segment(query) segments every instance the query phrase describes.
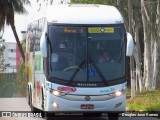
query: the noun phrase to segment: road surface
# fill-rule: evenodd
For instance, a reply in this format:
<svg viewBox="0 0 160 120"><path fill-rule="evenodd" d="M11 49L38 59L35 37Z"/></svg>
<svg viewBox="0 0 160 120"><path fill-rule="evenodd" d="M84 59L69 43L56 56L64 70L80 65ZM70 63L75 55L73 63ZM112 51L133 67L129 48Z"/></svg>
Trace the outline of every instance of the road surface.
<svg viewBox="0 0 160 120"><path fill-rule="evenodd" d="M0 98L0 112L2 113L4 111L30 111L30 108L27 103L27 99L25 98ZM100 118L95 118L89 117L91 118L86 118L80 115L68 116L70 115L66 115L53 119L56 120L108 120L107 116L105 115L104 115ZM43 118L25 117L21 118L23 117L0 117L0 120L44 120ZM120 117L119 120L158 120L158 119L150 117Z"/></svg>

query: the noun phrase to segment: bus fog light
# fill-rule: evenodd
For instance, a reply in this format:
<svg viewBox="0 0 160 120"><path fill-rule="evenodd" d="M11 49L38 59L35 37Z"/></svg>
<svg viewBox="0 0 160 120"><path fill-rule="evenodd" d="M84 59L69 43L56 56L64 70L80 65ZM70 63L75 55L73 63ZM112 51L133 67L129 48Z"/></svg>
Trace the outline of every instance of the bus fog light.
<svg viewBox="0 0 160 120"><path fill-rule="evenodd" d="M122 95L122 91L116 91L115 94L116 97L118 97Z"/></svg>
<svg viewBox="0 0 160 120"><path fill-rule="evenodd" d="M58 107L58 103L54 102L52 104L53 107L57 108Z"/></svg>

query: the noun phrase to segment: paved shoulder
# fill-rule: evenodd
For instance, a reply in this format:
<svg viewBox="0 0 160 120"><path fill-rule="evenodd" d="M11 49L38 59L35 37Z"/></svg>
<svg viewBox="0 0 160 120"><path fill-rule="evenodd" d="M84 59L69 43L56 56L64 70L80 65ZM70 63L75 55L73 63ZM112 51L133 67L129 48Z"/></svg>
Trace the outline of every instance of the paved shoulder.
<svg viewBox="0 0 160 120"><path fill-rule="evenodd" d="M25 98L0 98L0 111L29 111L30 110L28 104L27 103L27 99Z"/></svg>
<svg viewBox="0 0 160 120"><path fill-rule="evenodd" d="M30 108L27 103L27 99L25 98L0 98L0 112L5 111L30 111ZM108 120L107 116L105 116L105 115L100 118L86 118L82 116L71 116L67 115L69 116L62 116L58 118L53 119L56 120ZM151 117L120 117L119 120L158 120L158 119ZM4 118L0 118L0 120L45 120L42 118L36 118L32 117L28 118L15 117L11 118L6 118L2 117Z"/></svg>

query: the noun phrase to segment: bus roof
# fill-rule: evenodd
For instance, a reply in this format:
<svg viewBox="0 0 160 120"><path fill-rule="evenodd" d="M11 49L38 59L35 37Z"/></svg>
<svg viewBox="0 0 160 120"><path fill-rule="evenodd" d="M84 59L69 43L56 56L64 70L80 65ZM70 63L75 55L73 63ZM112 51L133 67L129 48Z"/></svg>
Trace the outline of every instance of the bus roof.
<svg viewBox="0 0 160 120"><path fill-rule="evenodd" d="M66 4L62 5L55 5L49 6L47 12L46 17L48 22L56 23L69 24L117 24L124 23L122 16L118 10L118 9L113 6L105 5L86 4L85 4Z"/></svg>

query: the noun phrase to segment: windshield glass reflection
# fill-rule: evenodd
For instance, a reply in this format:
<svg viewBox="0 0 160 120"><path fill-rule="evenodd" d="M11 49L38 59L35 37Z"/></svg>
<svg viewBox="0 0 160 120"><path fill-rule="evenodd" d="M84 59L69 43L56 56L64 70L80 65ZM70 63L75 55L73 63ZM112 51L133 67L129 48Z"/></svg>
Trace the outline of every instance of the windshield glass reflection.
<svg viewBox="0 0 160 120"><path fill-rule="evenodd" d="M75 27L53 26L49 26L49 34L48 34L50 46L49 44L49 74L51 77L58 78L58 79L70 82L85 82L94 83L103 82L103 83L107 81L112 80L126 76L125 75L125 51L124 32L124 28L122 27L113 27L109 28L110 31L106 31L109 29L106 26L103 31L102 31L100 27L94 28L96 27L88 27L90 28L84 27Z"/></svg>

